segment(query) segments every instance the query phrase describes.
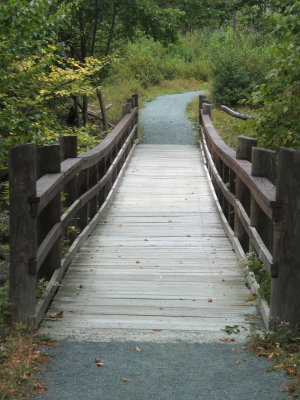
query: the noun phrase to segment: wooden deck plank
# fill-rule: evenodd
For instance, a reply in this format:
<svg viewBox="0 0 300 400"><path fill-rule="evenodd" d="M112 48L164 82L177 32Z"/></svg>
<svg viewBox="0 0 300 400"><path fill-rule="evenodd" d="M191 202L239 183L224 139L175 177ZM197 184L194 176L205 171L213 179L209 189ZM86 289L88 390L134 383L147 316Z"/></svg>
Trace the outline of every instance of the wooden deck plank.
<svg viewBox="0 0 300 400"><path fill-rule="evenodd" d="M217 335L225 325L247 325L245 317L256 312L255 305L246 301L249 292L236 267L237 260L231 245L222 228L204 170L200 152L195 146L139 145L112 200L111 206L102 217L92 234L81 248L68 270L49 311L48 316L59 311L64 311L62 320L54 321L44 320L41 331L58 338L70 335L75 331L86 338L93 335L96 329L117 329L146 330L159 329L175 331L210 331Z"/></svg>

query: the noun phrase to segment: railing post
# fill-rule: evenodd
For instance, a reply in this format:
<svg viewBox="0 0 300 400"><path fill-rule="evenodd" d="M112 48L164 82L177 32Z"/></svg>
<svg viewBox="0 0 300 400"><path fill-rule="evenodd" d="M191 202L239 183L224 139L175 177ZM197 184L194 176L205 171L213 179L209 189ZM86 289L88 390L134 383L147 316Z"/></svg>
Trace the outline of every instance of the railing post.
<svg viewBox="0 0 300 400"><path fill-rule="evenodd" d="M251 161L252 159L252 148L257 146L257 141L256 139L244 136L238 136L237 140L236 157L238 159Z"/></svg>
<svg viewBox="0 0 300 400"><path fill-rule="evenodd" d="M122 116L124 117L126 114L131 112L131 103L127 103L123 105L122 108Z"/></svg>
<svg viewBox="0 0 300 400"><path fill-rule="evenodd" d="M209 116L210 117L211 117L212 111L212 104L206 103L203 102L202 105L203 114L208 114Z"/></svg>
<svg viewBox="0 0 300 400"><path fill-rule="evenodd" d="M272 279L271 305L270 314L272 322L283 321L289 323L292 328L300 325L300 298L299 294L300 282L300 268L299 264L300 256L300 172L300 151L292 149L280 148L278 158L278 171L276 196L282 207L279 221L275 222L274 239L274 251L273 258L274 262L278 267L278 277Z"/></svg>
<svg viewBox="0 0 300 400"><path fill-rule="evenodd" d="M275 183L276 177L276 153L273 151L261 148L253 147L252 150L252 166L251 175L253 176L266 177L272 181L272 183ZM272 252L273 246L273 223L264 213L253 198L251 198L251 209L250 214L251 226L255 227L266 245L270 252Z"/></svg>
<svg viewBox="0 0 300 400"><path fill-rule="evenodd" d="M60 149L61 153L61 159L62 161L68 158L76 158L77 156L77 136L64 136L59 138Z"/></svg>
<svg viewBox="0 0 300 400"><path fill-rule="evenodd" d="M251 176L260 176L267 177L275 186L276 182L276 152L271 150L266 149L257 147L252 147L252 165Z"/></svg>
<svg viewBox="0 0 300 400"><path fill-rule="evenodd" d="M61 203L60 194L58 194L46 207L40 214L37 219L37 237L38 245L40 245L44 238L56 223L60 222L61 214ZM53 145L51 146L37 147L37 169L39 173L38 178L47 173L56 173L60 172L60 145ZM49 280L55 270L61 266L61 246L60 239L58 239L50 251L47 257L40 268L39 275Z"/></svg>
<svg viewBox="0 0 300 400"><path fill-rule="evenodd" d="M61 161L63 161L68 158L77 158L77 136L64 136L59 138L60 147ZM77 199L78 195L78 176L76 176L68 182L64 187L63 191L66 197L63 202L63 207L69 207ZM78 222L76 216L66 229L65 234L67 241L73 242L77 236L77 232ZM71 230L70 226L71 227L75 227L75 231Z"/></svg>
<svg viewBox="0 0 300 400"><path fill-rule="evenodd" d="M29 201L35 198L36 194L36 146L33 144L26 144L11 149L9 153L10 196L10 301L12 304L12 319L13 323L21 322L29 325L31 316L34 314L36 302L36 275L31 273L36 258L37 246L36 217L36 204Z"/></svg>

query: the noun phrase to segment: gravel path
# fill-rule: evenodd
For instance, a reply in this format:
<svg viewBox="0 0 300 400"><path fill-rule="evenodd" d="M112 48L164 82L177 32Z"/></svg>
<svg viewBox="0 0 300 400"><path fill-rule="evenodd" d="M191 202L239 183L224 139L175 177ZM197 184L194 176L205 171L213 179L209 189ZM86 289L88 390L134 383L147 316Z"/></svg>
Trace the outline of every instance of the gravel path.
<svg viewBox="0 0 300 400"><path fill-rule="evenodd" d="M282 400L287 399L286 393L279 392L285 385L286 378L284 372L266 372L271 362L252 356L239 345L224 343L206 344L188 343L160 344L133 342L121 343L101 343L61 342L57 348L50 351L52 363L47 367L48 371L41 379L49 389L43 394L38 396L37 400L272 400ZM105 366L97 367L94 358L101 358ZM136 346L142 351L137 353ZM126 382L123 377L131 381Z"/></svg>
<svg viewBox="0 0 300 400"><path fill-rule="evenodd" d="M107 338L103 341L85 342L63 341L49 351L50 364L45 367L45 372L41 379L49 390L34 398L38 400L171 400L280 400L288 399L288 394L279 391L288 384L286 375L283 371L267 372L271 364L266 360L252 356L248 351L243 350L240 342L221 343L216 339L208 340L209 344L195 341L188 343L178 339L171 343L161 343L137 341L126 341L126 334L124 330L117 340L109 342ZM144 143L185 144L195 144L195 133L191 122L185 117L185 109L188 102L201 92L190 92L182 94L163 96L148 104L141 112L141 121L144 126ZM94 358L100 358L106 366L97 367ZM137 347L142 350L136 352ZM129 381L122 381L125 377Z"/></svg>
<svg viewBox="0 0 300 400"><path fill-rule="evenodd" d="M145 104L144 108L140 112L140 122L143 127L143 133L144 137L142 141L143 144L177 144L179 145L196 144L196 132L193 128L193 124L187 117L185 111L188 103L195 97L205 91L193 91L180 94L174 94L157 97L154 101Z"/></svg>

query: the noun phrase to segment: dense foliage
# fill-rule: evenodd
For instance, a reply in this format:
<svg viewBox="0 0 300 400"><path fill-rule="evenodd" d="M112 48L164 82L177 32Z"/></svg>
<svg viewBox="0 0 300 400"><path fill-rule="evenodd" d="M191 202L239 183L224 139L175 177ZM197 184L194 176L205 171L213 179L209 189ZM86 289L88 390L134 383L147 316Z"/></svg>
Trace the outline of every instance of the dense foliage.
<svg viewBox="0 0 300 400"><path fill-rule="evenodd" d="M253 120L248 122L246 133L252 133L258 138L261 145L276 149L281 146L300 148L300 121L299 117L300 109L300 49L299 45L300 41L300 2L296 1L293 5L285 8L283 13L275 15L276 21L276 26L275 33L277 41L272 50L272 54L274 61L273 68L269 71L263 84L257 87L250 97L250 103L259 109L258 110Z"/></svg>
<svg viewBox="0 0 300 400"><path fill-rule="evenodd" d="M272 57L268 40L262 38L260 34L252 29L248 29L242 28L237 30L232 27L226 27L211 35L209 44L210 56L212 67L211 75L213 80L212 87L212 93L214 100L217 104L231 105L235 105L241 100L245 98L253 86L262 83L270 65Z"/></svg>

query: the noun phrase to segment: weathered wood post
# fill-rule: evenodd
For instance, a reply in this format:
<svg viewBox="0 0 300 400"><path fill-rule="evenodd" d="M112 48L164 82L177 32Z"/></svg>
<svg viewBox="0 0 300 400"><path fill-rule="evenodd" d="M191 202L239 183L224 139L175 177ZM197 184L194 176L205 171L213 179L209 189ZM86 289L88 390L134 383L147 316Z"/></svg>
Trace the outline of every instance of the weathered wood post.
<svg viewBox="0 0 300 400"><path fill-rule="evenodd" d="M257 140L254 138L249 137L245 136L238 136L237 141L236 154L236 158L239 159L243 160L247 160L251 162L252 158L252 148L257 146Z"/></svg>
<svg viewBox="0 0 300 400"><path fill-rule="evenodd" d="M53 199L39 215L37 219L37 237L38 245L40 245L48 233L56 223L60 222L61 212L61 203L60 194L59 194L53 198ZM48 173L56 173L60 172L60 145L53 145L49 146L37 147L37 162L38 178ZM60 267L61 253L61 248L60 239L58 239L48 254L39 271L39 276L49 280L55 270Z"/></svg>
<svg viewBox="0 0 300 400"><path fill-rule="evenodd" d="M262 148L254 147L252 149L252 165L251 176L266 177L274 184L276 180L276 152ZM257 204L255 200L251 196L251 207L250 216L251 226L255 227L270 252L272 252L273 244L273 221L268 218Z"/></svg>
<svg viewBox="0 0 300 400"><path fill-rule="evenodd" d="M60 150L61 162L68 158L77 158L77 136L64 136L59 138ZM68 207L77 199L78 195L78 176L73 177L65 186L63 191L66 196L63 202L63 206ZM77 218L75 217L72 221L67 228L67 234L69 240L72 241L77 237ZM75 232L70 232L70 226L75 227Z"/></svg>
<svg viewBox="0 0 300 400"><path fill-rule="evenodd" d="M243 136L239 136L237 141L236 154L236 158L239 160L246 160L251 162L252 156L252 148L256 147L257 143L256 139ZM240 201L248 214L250 214L250 208L251 198L250 194L242 180L236 177L235 184L235 194L236 198ZM245 252L249 251L249 238L238 216L238 213L235 212L234 219L234 231L235 235L240 241Z"/></svg>
<svg viewBox="0 0 300 400"><path fill-rule="evenodd" d="M36 146L32 143L11 148L9 153L10 189L10 301L12 304L12 319L13 323L21 322L29 325L31 317L34 313L36 301L36 276L31 272L36 256L37 251L36 214L36 204L29 201L36 197Z"/></svg>
<svg viewBox="0 0 300 400"><path fill-rule="evenodd" d="M139 106L139 96L138 94L134 94L133 96L134 100L134 106L138 108ZM134 123L134 124L138 124L138 111L135 116ZM134 140L136 140L138 136L138 131L136 131L136 134Z"/></svg>
<svg viewBox="0 0 300 400"><path fill-rule="evenodd" d="M274 251L273 255L275 266L277 263L278 269L278 277L272 279L271 303L270 315L272 322L282 321L290 323L292 328L300 325L300 297L299 293L300 283L300 150L281 148L278 155L278 163L277 190L276 196L282 207L279 221L275 222L274 233Z"/></svg>

